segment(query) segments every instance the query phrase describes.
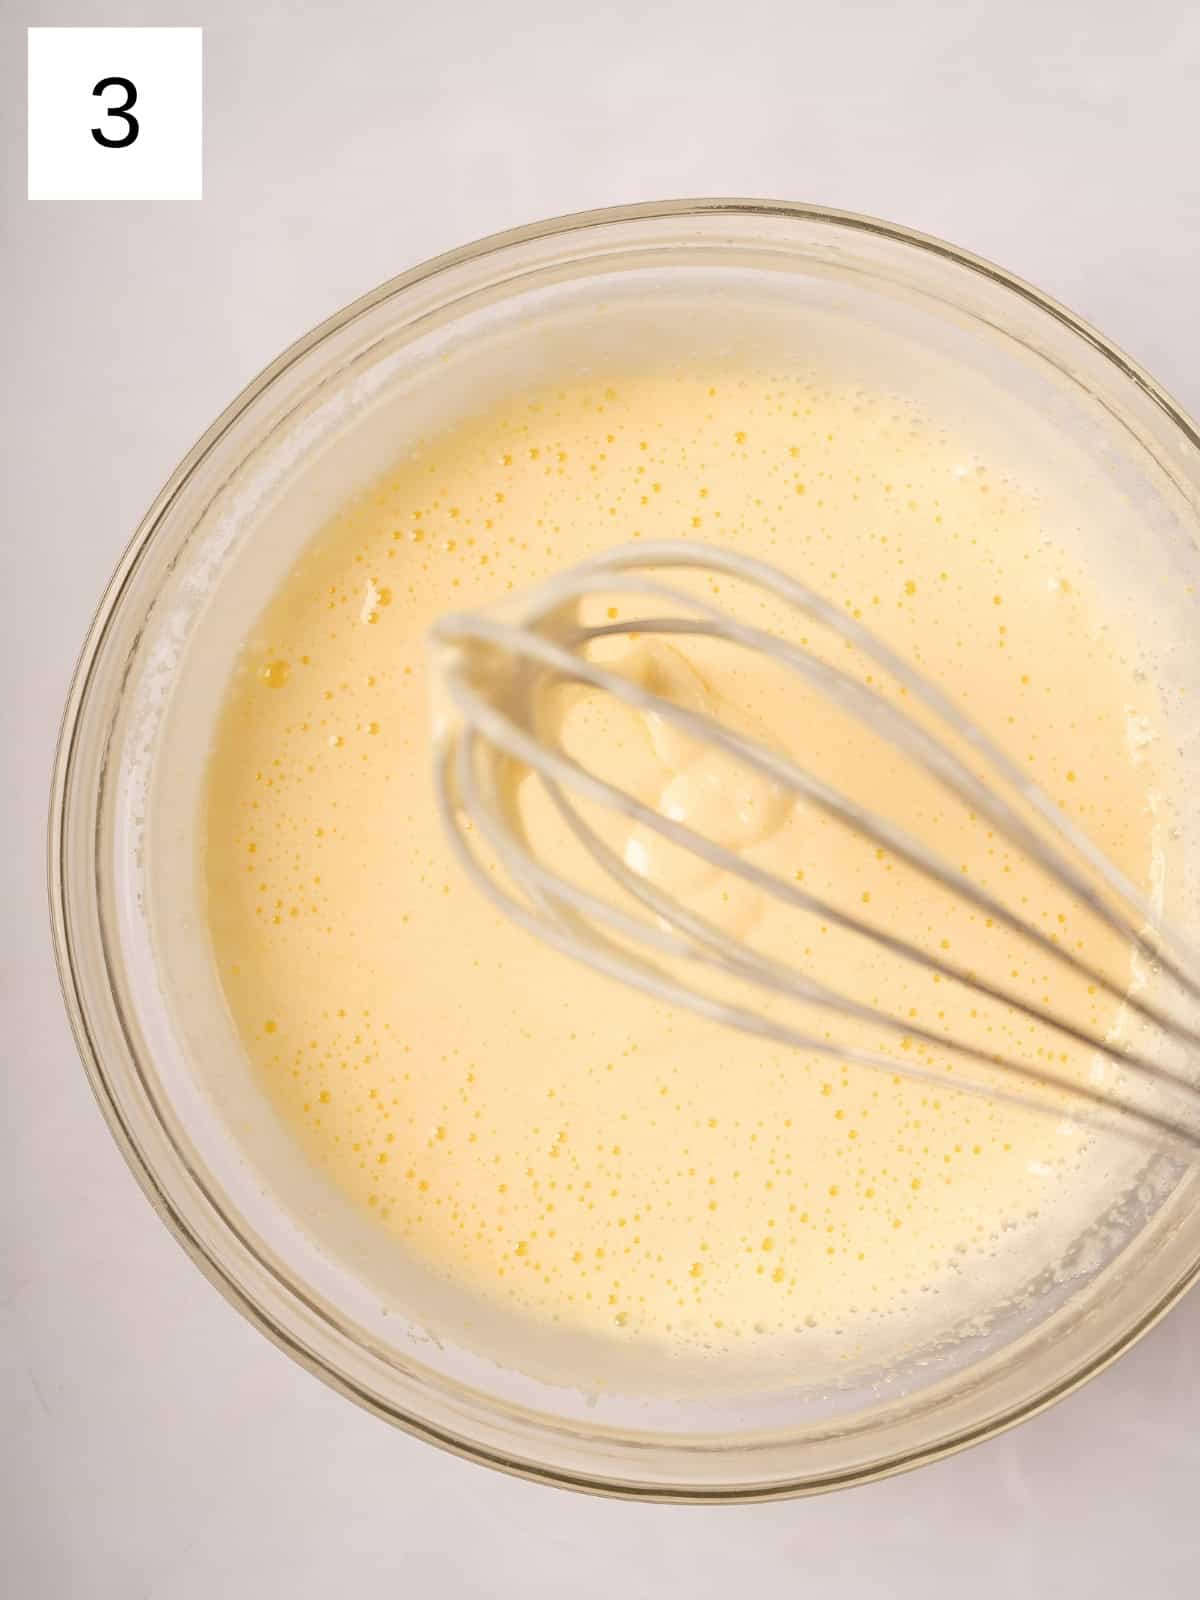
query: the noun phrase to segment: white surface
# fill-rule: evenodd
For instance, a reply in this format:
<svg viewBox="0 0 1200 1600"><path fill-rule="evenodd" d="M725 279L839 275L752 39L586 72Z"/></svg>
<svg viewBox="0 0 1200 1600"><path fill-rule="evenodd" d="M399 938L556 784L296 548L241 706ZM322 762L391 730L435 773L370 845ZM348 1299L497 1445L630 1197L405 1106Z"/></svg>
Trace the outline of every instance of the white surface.
<svg viewBox="0 0 1200 1600"><path fill-rule="evenodd" d="M77 646L118 553L162 479L215 414L278 349L346 300L430 253L515 222L596 204L701 192L799 197L876 213L951 238L1023 274L1092 319L1200 412L1200 167L1197 163L1200 16L1191 0L818 4L805 0L608 0L592 7L532 0L264 5L158 0L152 21L206 26L206 199L200 204L29 204L24 198L24 26L30 23L145 23L145 5L5 6L0 31L0 372L6 393L5 512L0 528L0 749L4 750L0 1026L6 1086L0 1119L0 1595L198 1600L415 1591L451 1596L641 1596L1002 1597L1063 1593L1170 1600L1197 1593L1195 1489L1200 1463L1200 1296L1195 1296L1113 1370L1048 1415L966 1455L895 1481L812 1502L705 1511L597 1502L504 1479L426 1448L361 1413L288 1362L216 1296L151 1213L101 1125L63 1020L45 929L42 829L54 732Z"/></svg>

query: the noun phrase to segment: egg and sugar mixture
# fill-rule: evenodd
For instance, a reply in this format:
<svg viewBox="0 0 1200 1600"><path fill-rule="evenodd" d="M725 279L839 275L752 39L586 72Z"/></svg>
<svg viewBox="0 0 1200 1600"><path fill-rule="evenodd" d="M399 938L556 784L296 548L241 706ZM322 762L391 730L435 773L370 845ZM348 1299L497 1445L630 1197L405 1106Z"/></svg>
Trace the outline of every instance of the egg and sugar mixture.
<svg viewBox="0 0 1200 1600"><path fill-rule="evenodd" d="M278 1114L318 1169L415 1260L487 1304L612 1340L706 1347L902 1317L915 1300L1021 1242L1050 1213L1082 1204L1090 1141L1062 1119L980 1099L924 1083L744 1036L615 986L511 928L454 867L431 798L427 632L439 615L496 600L619 541L690 537L764 558L803 579L949 691L1137 883L1148 883L1154 849L1154 769L1129 732L1146 694L1097 624L1104 602L1039 491L974 452L969 441L896 394L717 364L574 378L528 392L443 431L336 515L287 578L243 649L210 756L203 866L214 957L236 1027ZM1054 962L876 848L654 719L572 689L553 710L564 748L637 796L804 889L965 969L994 975L1103 1036L1119 1023L1120 1002L1091 987L1068 993ZM1129 955L1082 920L1073 902L967 812L939 798L902 757L785 678L730 659L711 643L631 637L611 646L616 668L689 707L712 711L883 811L1070 948L1129 982ZM1047 1051L1020 1019L895 958L664 845L651 829L625 824L612 841L627 864L701 915L852 996L987 1049ZM528 836L554 840L549 803L528 783L519 797ZM1089 1050L1054 1041L1054 1069L1083 1080L1096 1069ZM847 666L844 645L813 639L812 647Z"/></svg>

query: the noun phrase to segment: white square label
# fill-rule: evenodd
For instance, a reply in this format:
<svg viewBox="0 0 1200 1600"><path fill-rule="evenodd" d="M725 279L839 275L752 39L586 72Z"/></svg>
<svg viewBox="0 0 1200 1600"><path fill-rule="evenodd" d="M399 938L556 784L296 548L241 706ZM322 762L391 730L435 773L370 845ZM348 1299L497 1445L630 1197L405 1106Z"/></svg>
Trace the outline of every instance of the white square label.
<svg viewBox="0 0 1200 1600"><path fill-rule="evenodd" d="M31 200L200 200L202 195L202 29L161 27L65 28L28 29L28 195Z"/></svg>

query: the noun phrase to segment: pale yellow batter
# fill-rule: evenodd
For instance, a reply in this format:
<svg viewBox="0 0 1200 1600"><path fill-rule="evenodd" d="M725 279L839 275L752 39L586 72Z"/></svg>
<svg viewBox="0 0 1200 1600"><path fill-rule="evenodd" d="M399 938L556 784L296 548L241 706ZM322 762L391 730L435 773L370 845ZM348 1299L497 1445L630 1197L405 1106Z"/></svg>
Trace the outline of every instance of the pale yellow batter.
<svg viewBox="0 0 1200 1600"><path fill-rule="evenodd" d="M581 1330L662 1343L723 1341L891 1316L1070 1200L1087 1142L1053 1120L793 1053L722 1030L615 987L506 926L459 875L438 832L429 768L426 630L443 611L481 605L622 539L691 536L729 544L782 565L855 614L957 696L1135 879L1146 882L1153 850L1153 774L1128 734L1141 692L1096 631L1098 598L1037 497L895 396L824 387L796 377L711 368L578 381L521 398L435 439L333 520L268 609L237 670L212 756L204 869L215 956L237 1027L281 1115L317 1164L420 1261L482 1297ZM562 708L566 743L669 811L713 827L750 857L968 965L1003 974L1033 998L1052 996L1103 1033L1119 1008L1098 994L1065 994L1054 970L967 908L934 895L902 867L760 788L740 791L663 732L595 709L586 696ZM755 731L890 811L984 882L1005 891L1053 935L1127 973L1129 964L970 816L939 802L871 739L696 650L635 645L623 668L694 703L720 703ZM867 960L829 927L786 928L753 895L658 855L651 837L623 837L625 860L687 894L706 916L779 947L840 988L996 1046L1020 1044L1022 1028L919 975ZM1083 1075L1088 1057L1062 1050L1057 1066Z"/></svg>

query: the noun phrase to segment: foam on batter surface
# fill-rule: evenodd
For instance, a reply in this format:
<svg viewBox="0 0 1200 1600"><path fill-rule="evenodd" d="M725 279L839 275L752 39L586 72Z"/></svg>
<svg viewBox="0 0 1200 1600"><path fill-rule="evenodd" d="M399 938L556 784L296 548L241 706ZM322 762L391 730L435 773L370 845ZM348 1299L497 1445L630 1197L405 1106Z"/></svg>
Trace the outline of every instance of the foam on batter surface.
<svg viewBox="0 0 1200 1600"><path fill-rule="evenodd" d="M244 649L211 756L204 861L208 914L221 981L246 1048L280 1115L315 1163L418 1260L474 1294L567 1327L620 1339L707 1346L901 1316L917 1297L1023 1244L1051 1213L1078 1209L1089 1140L1052 1119L791 1052L720 1029L617 988L509 928L457 872L439 833L429 768L426 631L443 611L484 604L620 540L697 536L783 565L850 611L957 696L1136 881L1147 881L1154 843L1153 772L1128 731L1143 694L1097 625L1105 606L1044 496L975 454L969 441L894 395L716 366L574 380L520 397L429 442L335 518L290 575ZM775 808L772 796L723 794L714 816L744 849L902 930L928 935L934 904L881 853L866 856ZM824 756L847 783L886 788L894 812L1021 900L1021 864L964 817L932 816L925 793L876 767L878 750L827 733ZM702 811L716 792L690 758L649 734L590 717L582 704L569 739L608 741L630 782ZM928 982L862 972L827 930L812 929L813 961L844 988L867 985L927 1021L983 1028ZM629 864L689 892L737 933L761 919L761 906L730 903L722 885L681 883L645 838L625 841ZM1002 935L972 913L937 904L937 937L963 961L1009 963ZM729 690L782 743L792 738L788 704L742 681ZM1054 937L1088 945L1070 907L1039 885L1030 911ZM1030 995L1054 994L1053 966L1022 951L1011 975ZM642 678L716 669L686 652L632 663ZM1105 1032L1120 1008L1100 995L1084 1001L1083 1021ZM1082 1050L1062 1063L1082 1075L1090 1066ZM821 728L809 726L807 750L821 757Z"/></svg>

